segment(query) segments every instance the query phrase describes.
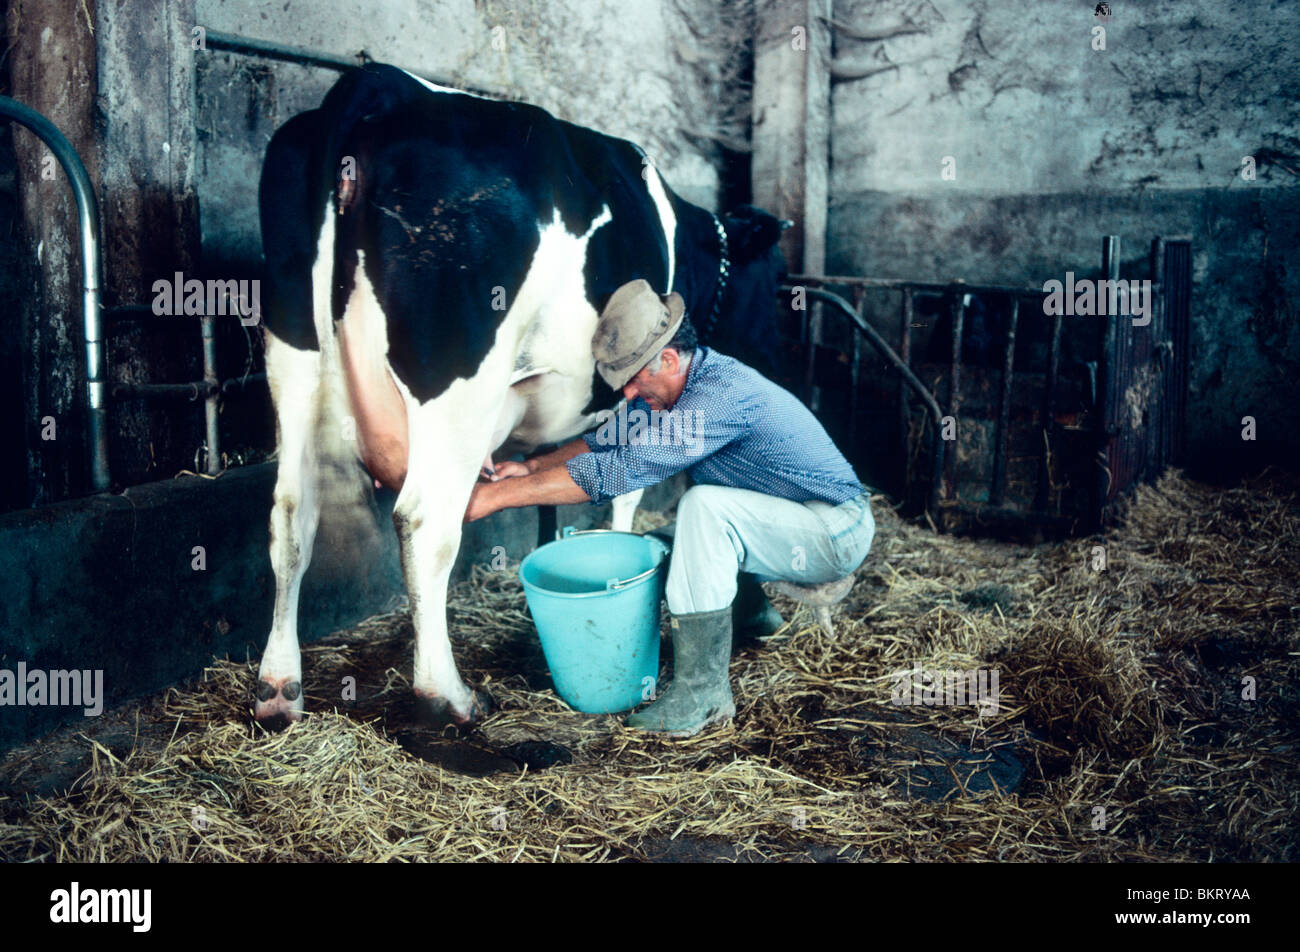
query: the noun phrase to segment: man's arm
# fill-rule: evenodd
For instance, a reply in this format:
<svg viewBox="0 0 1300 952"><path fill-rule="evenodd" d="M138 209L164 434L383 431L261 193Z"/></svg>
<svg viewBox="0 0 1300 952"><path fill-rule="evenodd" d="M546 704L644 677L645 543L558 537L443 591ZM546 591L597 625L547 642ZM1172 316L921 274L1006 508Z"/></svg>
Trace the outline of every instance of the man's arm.
<svg viewBox="0 0 1300 952"><path fill-rule="evenodd" d="M578 455L566 462L565 467L573 480L593 501L599 503L636 490L650 487L691 467L723 449L746 432L749 426L747 405L743 399L724 403L715 400L707 403L680 401L673 411L677 423L666 428L661 416L657 436L649 430L639 436L630 431L626 442L616 442L597 451Z"/></svg>
<svg viewBox="0 0 1300 952"><path fill-rule="evenodd" d="M492 482L535 474L551 468L561 467L567 460L590 450L587 443L581 437L546 454L520 462L508 460L495 464L493 473L485 474L487 479Z"/></svg>
<svg viewBox="0 0 1300 952"><path fill-rule="evenodd" d="M464 518L465 522L475 521L502 509L539 505L555 505L590 501L589 495L575 483L564 466L560 464L531 475L505 479L495 482L476 482ZM581 448L578 453L587 451L585 442L577 440ZM555 451L559 453L569 449L570 444Z"/></svg>
<svg viewBox="0 0 1300 952"><path fill-rule="evenodd" d="M525 461L530 473L534 474L558 467L573 457L590 451L590 447L583 438L579 437L551 452Z"/></svg>

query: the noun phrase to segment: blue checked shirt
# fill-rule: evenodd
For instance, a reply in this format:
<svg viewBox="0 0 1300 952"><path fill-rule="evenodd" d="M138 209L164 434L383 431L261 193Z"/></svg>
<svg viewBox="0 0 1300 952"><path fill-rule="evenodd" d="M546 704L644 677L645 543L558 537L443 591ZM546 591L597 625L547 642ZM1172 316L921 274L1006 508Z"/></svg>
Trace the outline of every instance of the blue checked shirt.
<svg viewBox="0 0 1300 952"><path fill-rule="evenodd" d="M686 469L694 483L747 489L798 502L821 500L838 506L865 491L852 469L813 414L790 393L741 362L706 347L694 350L683 392L671 411L653 412L639 396L582 437L592 451L572 457L564 464L575 483L596 503L654 485Z"/></svg>

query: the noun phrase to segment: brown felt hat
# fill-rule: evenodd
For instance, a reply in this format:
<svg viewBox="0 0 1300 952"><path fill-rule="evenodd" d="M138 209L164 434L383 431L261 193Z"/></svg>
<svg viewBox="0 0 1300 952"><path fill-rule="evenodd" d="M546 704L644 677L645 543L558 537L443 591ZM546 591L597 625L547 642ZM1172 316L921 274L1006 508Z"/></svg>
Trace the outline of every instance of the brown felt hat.
<svg viewBox="0 0 1300 952"><path fill-rule="evenodd" d="M684 299L676 291L661 297L645 279L637 279L618 288L609 300L600 317L592 343L593 352L600 375L613 390L620 390L669 343L684 318Z"/></svg>

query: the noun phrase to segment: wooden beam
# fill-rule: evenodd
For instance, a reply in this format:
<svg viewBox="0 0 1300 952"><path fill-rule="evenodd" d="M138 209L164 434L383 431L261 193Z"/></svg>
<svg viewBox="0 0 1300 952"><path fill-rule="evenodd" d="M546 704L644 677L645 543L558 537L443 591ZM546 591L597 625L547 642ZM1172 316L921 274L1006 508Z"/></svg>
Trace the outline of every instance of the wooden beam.
<svg viewBox="0 0 1300 952"><path fill-rule="evenodd" d="M831 0L759 0L756 11L755 64L754 68L752 189L755 204L795 223L782 237L782 248L792 273L824 274L828 191L831 34L828 25L832 10Z"/></svg>
<svg viewBox="0 0 1300 952"><path fill-rule="evenodd" d="M150 304L153 282L182 272L186 279L199 276L200 239L197 197L193 180L196 151L194 77L196 57L212 54L194 48L195 0L134 0L130 3L100 3L96 12L99 98L103 114L100 169L106 305ZM109 444L115 480L128 485L170 476L194 466L194 453L204 438L201 406L125 400L111 410ZM149 319L121 327L109 338L110 383L177 383L201 378L202 343L198 319L181 317ZM255 198L257 181L248 186Z"/></svg>
<svg viewBox="0 0 1300 952"><path fill-rule="evenodd" d="M68 180L42 141L15 124L13 135L20 216L29 253L23 283L32 290L20 300L22 340L26 341L22 389L29 504L43 504L86 492L90 484L87 464L82 315L77 211ZM92 181L96 181L98 162L94 124L97 66L92 26L96 0L27 0L9 6L8 29L12 97L41 113L58 127L81 156Z"/></svg>

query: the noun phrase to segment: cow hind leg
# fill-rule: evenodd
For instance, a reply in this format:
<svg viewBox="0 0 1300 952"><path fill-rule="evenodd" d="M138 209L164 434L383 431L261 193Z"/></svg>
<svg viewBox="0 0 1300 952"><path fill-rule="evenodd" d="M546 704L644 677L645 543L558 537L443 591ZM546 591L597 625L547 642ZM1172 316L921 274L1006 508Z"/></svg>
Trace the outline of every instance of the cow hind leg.
<svg viewBox="0 0 1300 952"><path fill-rule="evenodd" d="M414 690L419 718L440 727L452 723L466 728L490 712L492 700L486 693L469 689L460 676L451 650L446 615L448 584L461 541L463 517L485 454L491 450L491 434L475 422L479 417L468 407L497 409L505 390L505 380L495 387L484 386L481 379L457 381L445 394L422 406L410 407L410 448L407 475L393 511L416 636L414 659ZM491 420L491 412L481 414Z"/></svg>
<svg viewBox="0 0 1300 952"><path fill-rule="evenodd" d="M293 348L268 333L266 364L277 417L278 468L270 526L270 555L276 586L271 632L260 665L254 712L259 723L277 729L301 718L303 709L301 659L298 638L298 604L301 582L310 561L320 509L318 465L315 436L320 378L320 352Z"/></svg>

